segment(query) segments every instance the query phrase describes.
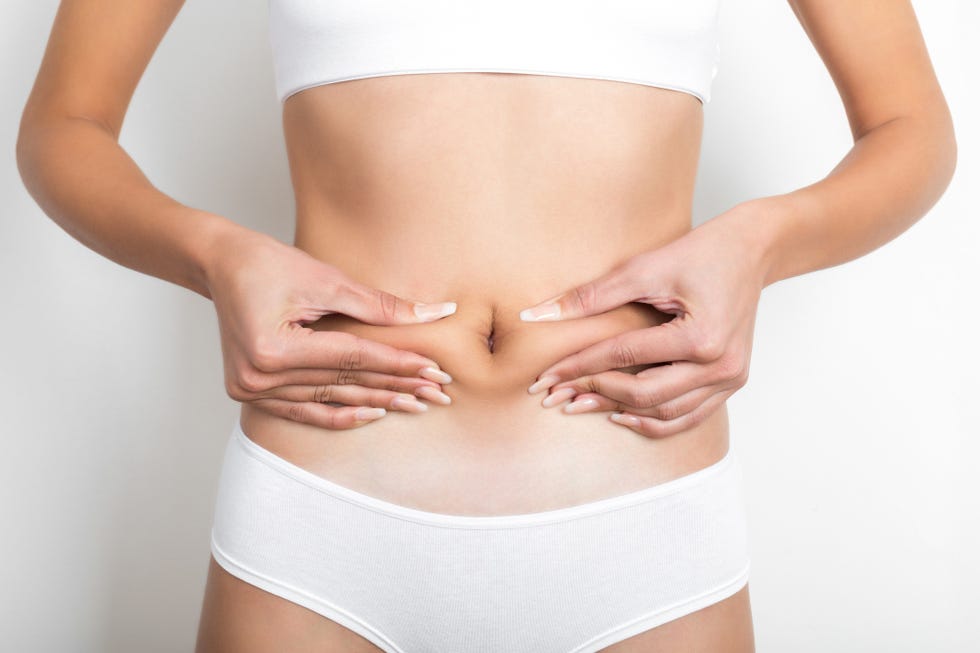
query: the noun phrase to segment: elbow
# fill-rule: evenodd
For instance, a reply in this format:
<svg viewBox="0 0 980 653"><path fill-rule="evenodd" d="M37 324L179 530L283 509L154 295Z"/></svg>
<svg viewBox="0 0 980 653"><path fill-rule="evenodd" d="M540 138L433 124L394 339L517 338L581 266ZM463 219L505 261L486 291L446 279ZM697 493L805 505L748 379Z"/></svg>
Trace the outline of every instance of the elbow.
<svg viewBox="0 0 980 653"><path fill-rule="evenodd" d="M940 91L932 102L923 103L923 110L919 115L920 123L923 124L935 154L934 159L934 170L944 191L954 176L958 158L958 146L952 113L944 97Z"/></svg>
<svg viewBox="0 0 980 653"><path fill-rule="evenodd" d="M937 150L934 167L942 193L944 193L954 177L958 159L958 147L956 135L951 115L947 112L943 115L937 116L933 121L933 141Z"/></svg>
<svg viewBox="0 0 980 653"><path fill-rule="evenodd" d="M57 195L61 185L59 175L62 167L58 163L66 159L65 142L58 133L61 128L57 118L32 115L25 113L21 120L15 142L15 158L18 173L26 190L46 215L52 217L53 198Z"/></svg>
<svg viewBox="0 0 980 653"><path fill-rule="evenodd" d="M947 168L949 180L951 180L955 172L958 160L958 146L955 131L951 120L950 119L948 129L949 133L948 140L948 148L946 168Z"/></svg>
<svg viewBox="0 0 980 653"><path fill-rule="evenodd" d="M945 194L953 179L958 161L958 145L952 119L947 115L929 116L924 122L924 126L921 132L922 137L920 150L922 159L924 198L927 202L928 209L932 208Z"/></svg>
<svg viewBox="0 0 980 653"><path fill-rule="evenodd" d="M36 121L32 120L25 114L21 119L15 143L15 158L18 172L28 192L34 197L36 163L37 155L37 136L40 128Z"/></svg>
<svg viewBox="0 0 980 653"><path fill-rule="evenodd" d="M31 107L29 103L22 113L19 124L15 145L15 157L18 173L27 189L36 199L44 164L44 157L43 153L45 136L52 132L52 118L50 113Z"/></svg>
<svg viewBox="0 0 980 653"><path fill-rule="evenodd" d="M924 184L931 189L929 193L935 202L944 194L954 176L958 160L958 143L951 113L944 100L933 104L930 109L920 111L907 117L903 141L916 152Z"/></svg>
<svg viewBox="0 0 980 653"><path fill-rule="evenodd" d="M41 204L46 186L54 183L54 176L58 162L70 157L75 140L74 133L66 130L70 126L66 118L46 113L25 111L21 118L15 144L15 156L18 172L27 191Z"/></svg>

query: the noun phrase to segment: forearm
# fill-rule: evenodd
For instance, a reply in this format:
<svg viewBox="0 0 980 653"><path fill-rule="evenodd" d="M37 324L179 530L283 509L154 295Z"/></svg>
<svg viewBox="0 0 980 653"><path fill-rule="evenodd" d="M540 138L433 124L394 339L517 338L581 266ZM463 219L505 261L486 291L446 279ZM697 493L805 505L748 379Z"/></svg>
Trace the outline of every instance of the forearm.
<svg viewBox="0 0 980 653"><path fill-rule="evenodd" d="M743 213L760 246L766 285L791 277L844 263L866 254L898 236L929 211L948 186L955 167L957 151L952 125L947 112L936 112L941 118L910 117L897 119L874 128L859 138L844 159L822 180L793 192L747 201Z"/></svg>
<svg viewBox="0 0 980 653"><path fill-rule="evenodd" d="M183 205L154 187L106 127L88 119L64 117L23 122L17 144L18 167L26 187L45 213L69 234L96 252L124 266L185 287L209 298L205 275L209 249L219 233L241 227L224 217Z"/></svg>

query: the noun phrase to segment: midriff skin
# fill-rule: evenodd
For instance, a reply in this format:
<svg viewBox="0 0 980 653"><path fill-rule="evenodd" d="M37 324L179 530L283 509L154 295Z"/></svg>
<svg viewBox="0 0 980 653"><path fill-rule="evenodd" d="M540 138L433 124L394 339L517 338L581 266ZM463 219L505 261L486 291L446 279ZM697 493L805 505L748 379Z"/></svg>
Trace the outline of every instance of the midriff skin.
<svg viewBox="0 0 980 653"><path fill-rule="evenodd" d="M530 395L526 389L546 367L570 354L619 333L660 324L672 317L643 304L631 303L600 315L562 322L522 322L518 312L606 272L625 259L673 240L691 229L691 206L703 125L703 105L691 94L623 82L500 73L440 73L377 77L314 87L291 96L283 106L283 127L296 200L296 247L339 268L356 281L418 302L456 301L457 313L433 323L392 326L369 325L343 315L329 315L308 326L314 329L344 331L429 357L455 379L442 388L453 400L447 407L427 400L428 412L412 413L391 409L379 420L348 430L330 430L286 420L243 403L241 427L252 440L290 462L361 493L420 510L470 516L526 513L557 509L638 490L699 470L722 458L728 447L728 419L724 406L695 428L667 438L652 439L608 420L609 411L571 415L540 405L545 393Z"/></svg>

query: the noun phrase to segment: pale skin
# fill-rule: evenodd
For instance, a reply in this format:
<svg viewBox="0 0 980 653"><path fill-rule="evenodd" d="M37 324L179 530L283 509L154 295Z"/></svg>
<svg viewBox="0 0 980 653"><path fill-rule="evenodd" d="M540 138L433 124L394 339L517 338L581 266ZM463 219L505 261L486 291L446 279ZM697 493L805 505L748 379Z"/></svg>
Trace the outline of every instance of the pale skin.
<svg viewBox="0 0 980 653"><path fill-rule="evenodd" d="M789 2L836 83L856 144L828 177L791 193L743 202L690 231L689 198L700 135L700 106L692 97L663 90L529 76L411 76L332 85L293 96L283 113L292 174L297 182L297 243L289 246L218 215L182 205L155 188L117 143L129 100L152 54L182 5L182 1L64 0L22 121L16 154L25 184L47 214L81 242L122 265L168 280L214 300L220 330L228 394L243 405L243 426L257 441L299 464L325 465L349 446L353 461L378 456L390 473L390 498L445 512L477 510L462 497L442 497L449 482L460 488L465 480L432 476L431 488L398 486L399 474L413 478L430 454L451 455L440 435L466 428L475 441L501 432L488 402L537 427L542 448L560 431L562 448L550 452L575 464L602 421L611 445L600 452L610 476L590 470L576 488L583 501L610 495L620 481L634 489L705 466L727 446L723 405L747 380L756 307L762 290L774 282L855 259L894 238L927 212L947 187L956 163L956 144L950 115L908 1L800 0ZM211 559L197 651L284 651L377 649L363 638L318 615L230 576ZM727 599L610 647L608 651L753 651L748 586ZM499 496L498 511L547 509L568 498L569 487L549 479L538 497ZM376 185L374 176L412 153L412 183ZM540 306L557 297L560 321L524 322L520 311ZM452 303L448 316L420 319L413 302ZM576 172L577 156L590 163L601 157L608 173L600 180ZM642 478L614 456L646 455ZM381 494L362 470L352 467L350 484ZM345 436L352 431L379 438L372 450ZM388 409L384 418L357 418L361 408ZM565 233L578 233L592 248L579 251ZM555 395L544 409L528 389ZM575 417L563 422L552 406L573 399L562 411ZM335 164L363 173L351 184ZM518 107L514 114L483 112L486 107ZM556 107L576 106L578 113L556 114ZM329 203L318 182L331 180ZM476 177L494 192L481 196ZM584 103L584 88L601 101ZM455 246L468 256L445 256Z"/></svg>

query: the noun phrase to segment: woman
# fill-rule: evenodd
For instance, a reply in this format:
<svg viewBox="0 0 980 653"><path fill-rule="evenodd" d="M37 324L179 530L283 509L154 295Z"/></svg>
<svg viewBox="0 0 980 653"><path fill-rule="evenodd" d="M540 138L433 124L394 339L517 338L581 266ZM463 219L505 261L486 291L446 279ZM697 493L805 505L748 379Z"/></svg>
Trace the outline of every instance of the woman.
<svg viewBox="0 0 980 653"><path fill-rule="evenodd" d="M228 393L243 404L222 468L197 651L542 651L753 650L745 524L724 401L746 382L757 301L767 284L856 258L900 234L936 202L952 175L957 153L952 123L909 2L790 2L840 90L856 145L827 178L794 192L744 202L691 230L691 203L705 104L718 63L717 0L682 3L376 3L322 3L270 0L270 30L297 211L293 247L176 201L152 187L117 143L129 98L182 2L64 0L22 122L17 158L26 185L47 214L81 242L120 263L212 298L221 330Z"/></svg>

